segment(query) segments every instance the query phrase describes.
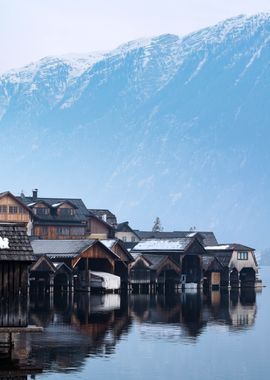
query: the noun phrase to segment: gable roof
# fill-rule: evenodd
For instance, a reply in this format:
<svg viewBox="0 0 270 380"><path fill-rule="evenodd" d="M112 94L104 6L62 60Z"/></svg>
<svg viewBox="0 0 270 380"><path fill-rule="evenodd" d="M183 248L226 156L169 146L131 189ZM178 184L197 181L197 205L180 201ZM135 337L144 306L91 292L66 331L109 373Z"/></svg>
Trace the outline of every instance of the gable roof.
<svg viewBox="0 0 270 380"><path fill-rule="evenodd" d="M134 263L132 263L132 268L138 261L142 260L143 262L148 264L149 269L153 270L157 270L162 264L168 261L170 261L172 265L180 271L180 267L167 255L159 255L143 254L139 254L136 258Z"/></svg>
<svg viewBox="0 0 270 380"><path fill-rule="evenodd" d="M216 238L213 232L207 231L209 232L203 231L150 231L146 231L134 230L134 231L140 239L169 239L178 238L193 237L198 234L199 235L201 235L203 240L203 244L208 246L213 245L217 245L218 243Z"/></svg>
<svg viewBox="0 0 270 380"><path fill-rule="evenodd" d="M33 205L39 202L42 202L46 204L51 208L54 209L58 207L64 203L68 203L74 207L74 215L58 215L54 214L44 215L34 215L35 220L37 224L39 223L44 224L57 223L61 222L62 223L78 225L82 224L86 225L89 216L89 212L82 200L78 198L52 198L40 197L34 198L31 196L19 196L15 198L24 204L24 206Z"/></svg>
<svg viewBox="0 0 270 380"><path fill-rule="evenodd" d="M72 259L82 254L94 245L100 245L104 251L107 252L112 259L118 259L118 257L113 251L108 248L99 240L84 239L80 240L45 240L38 239L30 241L35 255L39 256L40 255L46 255L52 259L63 258Z"/></svg>
<svg viewBox="0 0 270 380"><path fill-rule="evenodd" d="M19 196L19 198L15 196L10 192L8 191L4 191L6 192L1 192L0 194L0 198L7 196L11 197L12 199L18 203L31 214L32 214L32 212L31 208L30 208L23 202L22 201L20 198Z"/></svg>
<svg viewBox="0 0 270 380"><path fill-rule="evenodd" d="M117 219L115 215L110 210L106 209L88 209L89 212L94 215L100 219L104 221L103 217L106 215L106 222L113 227L115 227L116 224L117 226Z"/></svg>
<svg viewBox="0 0 270 380"><path fill-rule="evenodd" d="M122 250L123 250L124 254L128 257L130 261L134 261L134 259L130 252L127 250L123 242L119 239L105 239L99 241L109 249L111 250L116 254L113 250L114 247L118 245L119 245Z"/></svg>
<svg viewBox="0 0 270 380"><path fill-rule="evenodd" d="M207 270L212 271L217 271L221 270L225 267L228 267L231 259L231 254L216 256L202 256L202 261L203 269L207 271Z"/></svg>
<svg viewBox="0 0 270 380"><path fill-rule="evenodd" d="M31 272L36 271L48 271L54 273L55 273L56 269L49 257L45 256L40 256L37 261L31 266L30 270Z"/></svg>
<svg viewBox="0 0 270 380"><path fill-rule="evenodd" d="M170 258L166 255L145 255L144 258L148 261L150 265L150 269L151 269L155 270L165 259Z"/></svg>
<svg viewBox="0 0 270 380"><path fill-rule="evenodd" d="M38 204L43 204L48 207L50 207L50 205L46 202L42 200L38 200L40 201L36 201L29 204L27 206L32 209L32 207L36 206ZM17 200L19 199L18 197Z"/></svg>
<svg viewBox="0 0 270 380"><path fill-rule="evenodd" d="M0 248L0 261L35 261L36 259L33 254L33 251L30 242L29 238L26 233L26 229L23 224L5 223L0 223L0 238L5 240L8 246L4 248Z"/></svg>
<svg viewBox="0 0 270 380"><path fill-rule="evenodd" d="M63 205L63 204L67 204L71 206L72 208L76 209L78 208L72 201L68 200L64 201L61 201L57 203L52 204L51 207L53 208L57 208Z"/></svg>
<svg viewBox="0 0 270 380"><path fill-rule="evenodd" d="M64 271L63 270L68 272L71 273L72 273L72 270L68 265L63 262L59 262L55 263L55 261L53 264L56 270L56 274L58 272Z"/></svg>

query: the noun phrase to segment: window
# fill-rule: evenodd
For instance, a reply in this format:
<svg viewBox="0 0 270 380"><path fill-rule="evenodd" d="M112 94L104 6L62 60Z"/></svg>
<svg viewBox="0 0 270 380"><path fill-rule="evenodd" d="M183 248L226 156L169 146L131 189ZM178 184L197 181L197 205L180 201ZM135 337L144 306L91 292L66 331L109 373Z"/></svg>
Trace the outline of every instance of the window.
<svg viewBox="0 0 270 380"><path fill-rule="evenodd" d="M60 235L68 236L70 234L70 230L69 227L57 227L57 234Z"/></svg>
<svg viewBox="0 0 270 380"><path fill-rule="evenodd" d="M82 227L72 227L70 230L70 234L73 235L80 236L84 236L85 234L85 229Z"/></svg>
<svg viewBox="0 0 270 380"><path fill-rule="evenodd" d="M123 236L122 239L125 243L127 240L126 236Z"/></svg>
<svg viewBox="0 0 270 380"><path fill-rule="evenodd" d="M49 213L49 209L44 207L38 207L34 208L34 211L36 215L48 215Z"/></svg>
<svg viewBox="0 0 270 380"><path fill-rule="evenodd" d="M16 206L9 206L9 213L12 214L17 214L18 212L18 207Z"/></svg>
<svg viewBox="0 0 270 380"><path fill-rule="evenodd" d="M237 255L237 259L240 260L248 260L248 252L238 252Z"/></svg>
<svg viewBox="0 0 270 380"><path fill-rule="evenodd" d="M7 206L5 205L0 205L0 214L3 213L1 214L6 213L7 213Z"/></svg>
<svg viewBox="0 0 270 380"><path fill-rule="evenodd" d="M27 212L23 207L19 207L18 209L20 214L27 214Z"/></svg>
<svg viewBox="0 0 270 380"><path fill-rule="evenodd" d="M70 208L59 208L58 213L59 215L64 216L73 216L74 214L74 209Z"/></svg>
<svg viewBox="0 0 270 380"><path fill-rule="evenodd" d="M48 234L48 227L47 226L43 226L42 228L41 226L41 235L43 236L47 236Z"/></svg>
<svg viewBox="0 0 270 380"><path fill-rule="evenodd" d="M135 242L135 236L132 236L131 239L132 242Z"/></svg>

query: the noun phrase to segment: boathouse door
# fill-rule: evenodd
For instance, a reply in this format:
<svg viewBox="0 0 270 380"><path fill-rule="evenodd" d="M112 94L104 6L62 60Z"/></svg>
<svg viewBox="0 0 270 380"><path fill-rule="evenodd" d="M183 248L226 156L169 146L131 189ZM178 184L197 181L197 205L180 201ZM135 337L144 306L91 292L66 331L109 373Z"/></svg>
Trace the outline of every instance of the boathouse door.
<svg viewBox="0 0 270 380"><path fill-rule="evenodd" d="M186 283L198 283L201 281L201 277L202 273L200 257L196 255L190 255L188 254L183 257L182 264L182 275L186 275Z"/></svg>
<svg viewBox="0 0 270 380"><path fill-rule="evenodd" d="M215 287L220 286L220 278L221 280L220 272L212 272L211 275L211 284L213 288L213 286Z"/></svg>

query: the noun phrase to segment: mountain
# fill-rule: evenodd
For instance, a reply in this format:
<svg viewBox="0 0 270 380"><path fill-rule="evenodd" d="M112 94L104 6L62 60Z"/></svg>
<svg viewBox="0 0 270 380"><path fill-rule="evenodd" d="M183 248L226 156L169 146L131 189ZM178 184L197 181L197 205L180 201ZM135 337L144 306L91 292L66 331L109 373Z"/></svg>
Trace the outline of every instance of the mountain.
<svg viewBox="0 0 270 380"><path fill-rule="evenodd" d="M168 34L127 43L110 52L44 58L19 70L12 70L0 76L0 91L1 187L18 193L21 188L30 191L32 187L38 187L43 195L76 196L84 198L89 207L108 207L118 214L120 221L128 219L137 228L151 228L158 214L165 229L186 229L194 225L199 229L214 229L220 241L240 242L262 248L268 246L268 227L270 211L269 193L270 123L270 14L261 14L250 17L240 16L183 37Z"/></svg>

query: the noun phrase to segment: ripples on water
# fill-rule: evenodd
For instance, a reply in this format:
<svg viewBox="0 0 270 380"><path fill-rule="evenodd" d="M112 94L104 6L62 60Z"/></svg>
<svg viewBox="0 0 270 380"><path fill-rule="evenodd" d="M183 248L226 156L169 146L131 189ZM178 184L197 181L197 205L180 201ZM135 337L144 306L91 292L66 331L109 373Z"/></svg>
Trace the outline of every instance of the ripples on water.
<svg viewBox="0 0 270 380"><path fill-rule="evenodd" d="M48 295L31 298L29 309L29 323L45 327L42 334L28 334L16 336L12 361L9 363L0 357L0 379L7 375L7 370L13 370L11 378L24 379L36 372L36 379L50 378L55 380L67 377L77 379L149 379L202 379L256 379L267 378L270 373L270 362L268 355L270 348L269 337L270 292L268 286L259 293L252 290L224 292L198 293L183 293L170 296L158 295L132 295L128 297L116 295L90 296L83 294L70 295L64 294L55 295L53 298ZM270 281L270 268L263 268L262 274L265 285Z"/></svg>

